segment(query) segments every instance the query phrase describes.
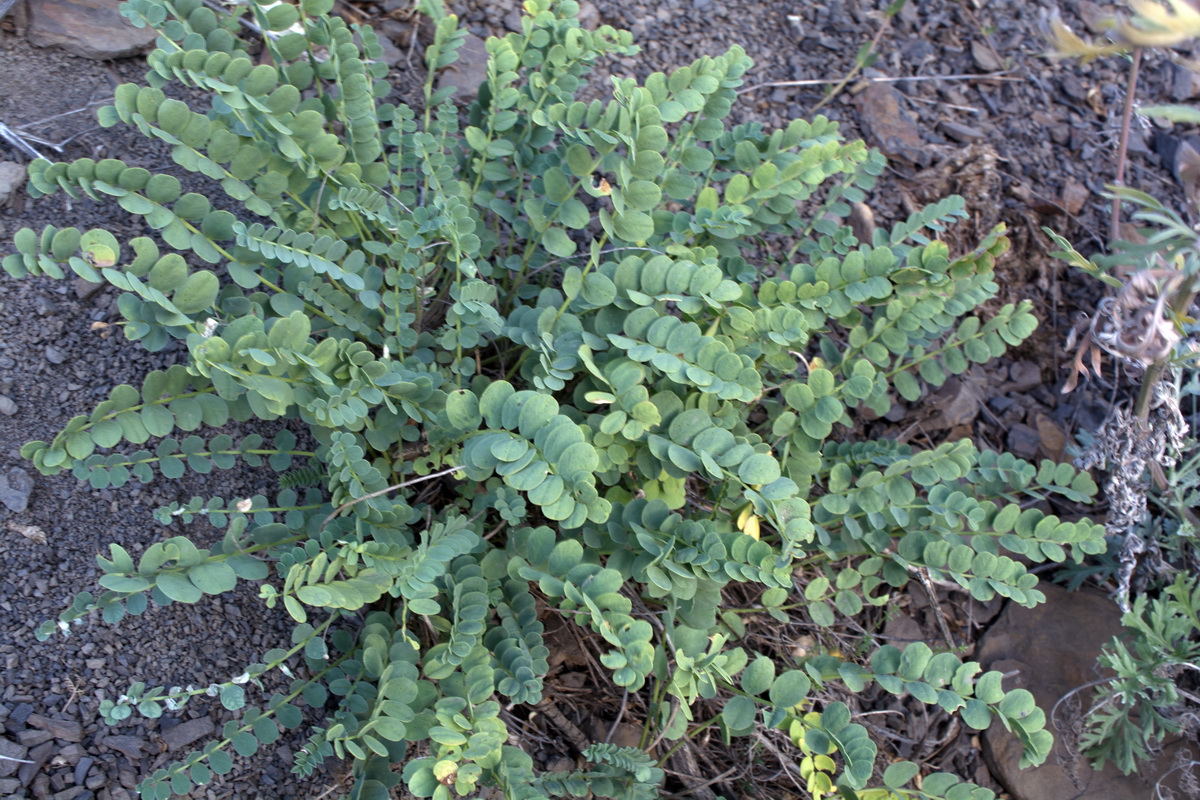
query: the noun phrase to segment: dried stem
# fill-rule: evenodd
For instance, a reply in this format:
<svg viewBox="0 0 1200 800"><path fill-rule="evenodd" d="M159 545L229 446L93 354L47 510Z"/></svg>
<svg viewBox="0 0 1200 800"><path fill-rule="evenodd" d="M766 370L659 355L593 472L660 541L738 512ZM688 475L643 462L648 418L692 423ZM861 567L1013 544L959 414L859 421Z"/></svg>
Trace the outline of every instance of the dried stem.
<svg viewBox="0 0 1200 800"><path fill-rule="evenodd" d="M1134 103L1142 51L1141 48L1133 48L1132 60L1123 110L1114 182L1117 187L1123 186ZM1120 238L1120 199L1116 195L1113 199L1110 235L1110 241L1115 242Z"/></svg>
<svg viewBox="0 0 1200 800"><path fill-rule="evenodd" d="M1156 360L1148 366L1142 380L1133 410L1133 418L1144 424L1148 422L1155 387L1164 375L1171 354ZM1193 281L1184 281L1172 293L1167 303L1173 316L1178 317L1186 315L1197 295Z"/></svg>
<svg viewBox="0 0 1200 800"><path fill-rule="evenodd" d="M462 470L462 466L456 466L405 481L365 495L354 499L343 504L333 511L321 524L322 528L347 509L363 501L378 497L399 489L406 488L415 484L434 479Z"/></svg>
<svg viewBox="0 0 1200 800"><path fill-rule="evenodd" d="M890 83L944 81L982 81L993 80L1020 81L1024 79L1017 77L1009 77L1013 70L1004 70L987 73L956 74L946 75L892 76L881 76L867 77L862 80L871 83ZM765 88L814 86L828 84L828 79L803 79L799 80L771 81L757 84L737 90L739 95Z"/></svg>

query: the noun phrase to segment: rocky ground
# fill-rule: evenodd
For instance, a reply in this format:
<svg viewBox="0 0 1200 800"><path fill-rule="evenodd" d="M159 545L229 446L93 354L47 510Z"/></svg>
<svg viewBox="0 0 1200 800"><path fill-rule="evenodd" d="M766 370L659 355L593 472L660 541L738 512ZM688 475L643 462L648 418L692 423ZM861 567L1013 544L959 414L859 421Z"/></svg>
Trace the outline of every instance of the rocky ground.
<svg viewBox="0 0 1200 800"><path fill-rule="evenodd" d="M1095 383L1064 397L1057 391L1067 376L1061 345L1076 315L1092 307L1101 291L1053 262L1038 227L1047 224L1087 248L1102 245L1108 225L1102 186L1112 179L1114 143L1124 99L1127 64L1112 58L1085 66L1046 58L1045 23L1051 0L911 1L879 39L877 60L829 100L824 92L854 68L855 53L880 30L882 0L595 0L585 4L586 21L631 29L643 52L603 66L600 74L641 77L741 44L757 62L744 90L740 118L778 127L817 108L892 158L889 172L863 212L862 224L890 225L919 204L955 191L967 197L972 216L957 242L963 245L998 222L1009 224L1016 249L1000 266L1006 301L1030 297L1044 323L1034 340L1009 359L970 374L914 407L874 422L875 432L921 443L966 435L1027 458L1067 458L1077 432L1094 429L1107 412L1115 386ZM95 577L94 555L115 539L133 551L180 530L153 523L153 508L194 495L244 496L268 489L251 469L214 474L201 481L94 492L67 476L41 477L18 457L23 442L54 435L72 415L88 411L112 387L177 361L178 351L149 354L91 326L116 319L113 295L86 285L29 280L0 282L0 660L0 797L70 800L125 800L138 778L200 744L229 714L197 702L177 718L103 725L96 706L138 679L167 686L227 679L284 635L291 625L264 610L248 590L199 606L173 606L109 627L91 624L66 639L36 644L31 632ZM0 24L0 121L19 135L0 144L0 255L17 228L47 224L108 227L120 236L138 233L121 211L59 196L32 202L18 189L30 154L15 139L52 158L119 157L154 170L176 169L161 149L124 129L100 130L92 114L119 82L140 78L145 33L110 25L115 0L18 0ZM859 706L884 750L1034 800L1078 789L1080 798L1146 797L1149 784L1096 779L1065 751L1047 784L1016 777L1003 742L992 743L990 763L978 738L900 702ZM992 621L1005 637L981 648L979 656L1007 664L1019 654L1015 677L1044 674L1043 649L1021 638L1022 632L1054 624L1085 637L1070 648L1078 657L1063 685L1089 679L1091 655L1111 633L1114 611L1056 596L1037 622L1012 622L1006 609L949 592L938 598L957 635L972 645ZM295 740L285 739L197 795L210 798L313 798L338 786L338 769L301 782L288 771ZM799 797L795 777L766 740L713 754L699 772L715 777L732 764L742 777L713 787L728 797ZM411 100L421 59L406 0L338 6L386 34L398 97ZM591 683L574 637L554 641L560 709L585 731L620 700ZM1126 182L1177 204L1183 194L1150 143L1188 134L1136 118ZM1200 87L1180 61L1196 52L1147 53L1138 97L1146 102L1192 100ZM937 640L935 612L919 590L879 623L891 641ZM475 38L517 27L516 3L461 0L454 4ZM782 631L754 627L749 635L783 652L838 643L798 622ZM549 722L528 743L545 767L569 751ZM473 38L452 81L468 87L477 79L483 39ZM1066 21L1083 32L1104 10L1093 2L1062 2ZM1062 667L1063 652L1048 657Z"/></svg>

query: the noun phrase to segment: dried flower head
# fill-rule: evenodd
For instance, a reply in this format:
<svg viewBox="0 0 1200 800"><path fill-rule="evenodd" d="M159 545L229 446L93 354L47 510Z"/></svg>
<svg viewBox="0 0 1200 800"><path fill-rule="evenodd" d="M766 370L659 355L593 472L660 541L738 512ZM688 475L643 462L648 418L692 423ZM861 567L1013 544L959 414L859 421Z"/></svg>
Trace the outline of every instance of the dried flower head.
<svg viewBox="0 0 1200 800"><path fill-rule="evenodd" d="M1169 299L1185 278L1182 272L1171 269L1143 270L1132 275L1115 297L1108 297L1101 301L1094 317L1082 320L1068 335L1067 349L1075 349L1072 374L1062 389L1063 394L1072 391L1077 384L1079 376L1088 374L1087 359L1092 370L1098 377L1101 373L1101 350L1143 368L1170 355L1183 337L1170 312Z"/></svg>

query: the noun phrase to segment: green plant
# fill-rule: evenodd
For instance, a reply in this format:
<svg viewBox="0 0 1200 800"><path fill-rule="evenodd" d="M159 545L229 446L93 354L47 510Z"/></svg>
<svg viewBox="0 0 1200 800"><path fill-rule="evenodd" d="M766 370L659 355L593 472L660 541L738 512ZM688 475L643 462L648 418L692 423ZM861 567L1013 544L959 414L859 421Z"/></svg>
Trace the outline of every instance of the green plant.
<svg viewBox="0 0 1200 800"><path fill-rule="evenodd" d="M3 267L14 276L76 274L118 287L126 336L152 350L182 339L189 362L119 388L49 442L31 442L22 452L47 475L69 470L98 489L248 463L281 473L278 498L200 498L159 511L163 519L206 517L226 532L205 550L181 536L150 546L137 561L117 543L100 561L102 593L83 593L38 635L66 632L94 608L110 623L155 603L194 602L252 580L297 623L291 640L230 681L198 689L134 688L102 709L108 719L161 712L206 693L240 714L213 743L146 778L142 795L167 798L230 768L229 747L246 756L302 720L294 701L331 710L295 760L300 773L331 756L354 758L354 798L383 798L401 776L415 796L445 798L493 785L513 799L579 794L627 798L655 796L663 776L650 753L596 743L581 753L593 766L582 773L537 775L530 756L510 744L502 706L538 703L548 662L540 614L561 614L589 631L616 686L646 695L654 739L676 742L715 724L726 738L801 721L804 742L845 796L986 797L987 791L945 777L905 790L917 767L890 767L873 790L876 747L836 704L809 722L810 691L834 681L859 692L869 683L937 705L979 730L998 720L1022 737L1025 764L1044 760L1052 738L1026 690L1002 691L999 674L925 647L881 648L865 663L825 656L779 671L771 657L730 644L739 619L721 611L722 589L736 583L761 587L763 607L776 616L794 590L803 595L797 610L821 625L884 603L920 569L985 600L998 594L1028 606L1044 599L1026 562L1077 560L1103 546L1102 527L1020 507L1032 495L1086 499L1096 487L1068 465L1033 465L956 441L923 452L889 441L839 442L858 406L885 414L897 393L907 400L1024 340L1037 325L1026 302L975 315L997 292L992 266L1008 245L1001 228L960 256L932 235L966 214L951 197L860 243L841 222L884 164L822 117L769 133L756 123L724 124L749 61L739 48L645 80L615 79L611 101L575 102L589 66L606 53L635 53L627 32L580 29L573 0L526 0L522 32L488 41L488 78L462 126L435 73L451 63L463 35L435 1L422 6L436 21L422 112L375 102L388 91L374 33L329 16L331 0L213 12L196 0L131 0L124 13L161 31L144 87L123 84L99 118L169 142L177 165L211 179L240 210L228 213L174 179L112 160L30 165L31 192L115 200L160 233L122 244L104 230L21 230ZM216 431L229 420L300 420L309 432L234 440ZM245 687L304 663L289 689L253 706ZM237 33L246 14L264 31L268 62L255 67ZM208 91L213 106L202 114L162 92L169 81ZM801 566L820 577L797 587Z"/></svg>
<svg viewBox="0 0 1200 800"><path fill-rule="evenodd" d="M1091 573L1114 577L1125 635L1106 645L1097 663L1113 675L1075 690L1098 688L1082 714L1078 747L1099 768L1110 760L1128 775L1139 770L1170 734L1182 731L1181 721L1195 708L1196 696L1183 687L1194 678L1200 592L1192 579L1198 564L1197 535L1200 465L1180 401L1197 393L1195 382L1182 386L1182 374L1196 375L1195 323L1190 316L1200 284L1200 236L1174 212L1146 194L1129 189L1110 189L1136 209L1132 220L1144 224L1144 242L1115 242L1114 253L1086 258L1059 235L1046 231L1063 250L1055 254L1118 291L1098 304L1096 315L1076 327L1077 346L1072 374L1063 391L1073 391L1080 376L1100 370L1102 354L1108 354L1133 375L1141 374L1135 399L1114 407L1098 431L1089 433L1078 467L1104 469L1108 512L1109 555ZM1085 573L1068 576L1077 587ZM1124 281L1112 273L1128 270Z"/></svg>
<svg viewBox="0 0 1200 800"><path fill-rule="evenodd" d="M1088 712L1080 746L1098 768L1110 760L1127 774L1135 772L1169 737L1182 729L1181 712L1186 702L1179 684L1187 670L1195 670L1200 648L1195 638L1200 632L1200 590L1195 577L1181 574L1157 598L1143 593L1135 599L1131 610L1121 618L1130 635L1126 640L1115 638L1106 646L1099 659L1100 666L1115 673L1112 678L1102 682Z"/></svg>
<svg viewBox="0 0 1200 800"><path fill-rule="evenodd" d="M1100 44L1082 40L1056 19L1053 35L1060 54L1088 60L1116 53L1133 52L1121 133L1115 187L1109 187L1113 204L1110 253L1087 259L1060 235L1046 231L1061 249L1056 255L1117 290L1101 302L1091 320L1076 327L1072 339L1078 342L1072 374L1063 391L1071 391L1089 368L1099 373L1104 352L1140 379L1133 403L1116 407L1099 430L1089 435L1080 466L1105 468L1110 557L1095 571L1116 577L1118 603L1124 613L1125 640L1116 638L1103 650L1098 663L1114 675L1078 690L1099 686L1083 717L1080 749L1099 766L1110 760L1126 773L1138 771L1169 735L1184 730L1183 720L1194 715L1196 696L1184 687L1194 683L1197 593L1192 576L1196 570L1198 461L1188 425L1180 401L1196 394L1195 380L1184 386L1181 375L1195 375L1196 357L1194 306L1200 287L1200 240L1193 226L1153 196L1121 185L1142 48L1175 46L1200 35L1200 13L1184 0L1130 0L1131 17L1111 20L1112 41ZM1140 114L1189 124L1200 120L1197 108L1178 105L1141 106ZM1192 203L1196 201L1195 165L1184 158L1172 166ZM1133 206L1137 234L1121 236L1120 203ZM1196 761L1173 768L1191 770Z"/></svg>

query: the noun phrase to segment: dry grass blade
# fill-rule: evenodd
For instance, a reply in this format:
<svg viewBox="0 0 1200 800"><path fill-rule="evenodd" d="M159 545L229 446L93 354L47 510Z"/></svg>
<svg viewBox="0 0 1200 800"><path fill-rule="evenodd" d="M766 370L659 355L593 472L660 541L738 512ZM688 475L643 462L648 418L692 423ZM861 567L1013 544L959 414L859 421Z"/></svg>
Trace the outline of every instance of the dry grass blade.
<svg viewBox="0 0 1200 800"><path fill-rule="evenodd" d="M2 138L18 150L32 158L45 158L42 154L21 135L11 128L3 123L0 123L0 138Z"/></svg>

